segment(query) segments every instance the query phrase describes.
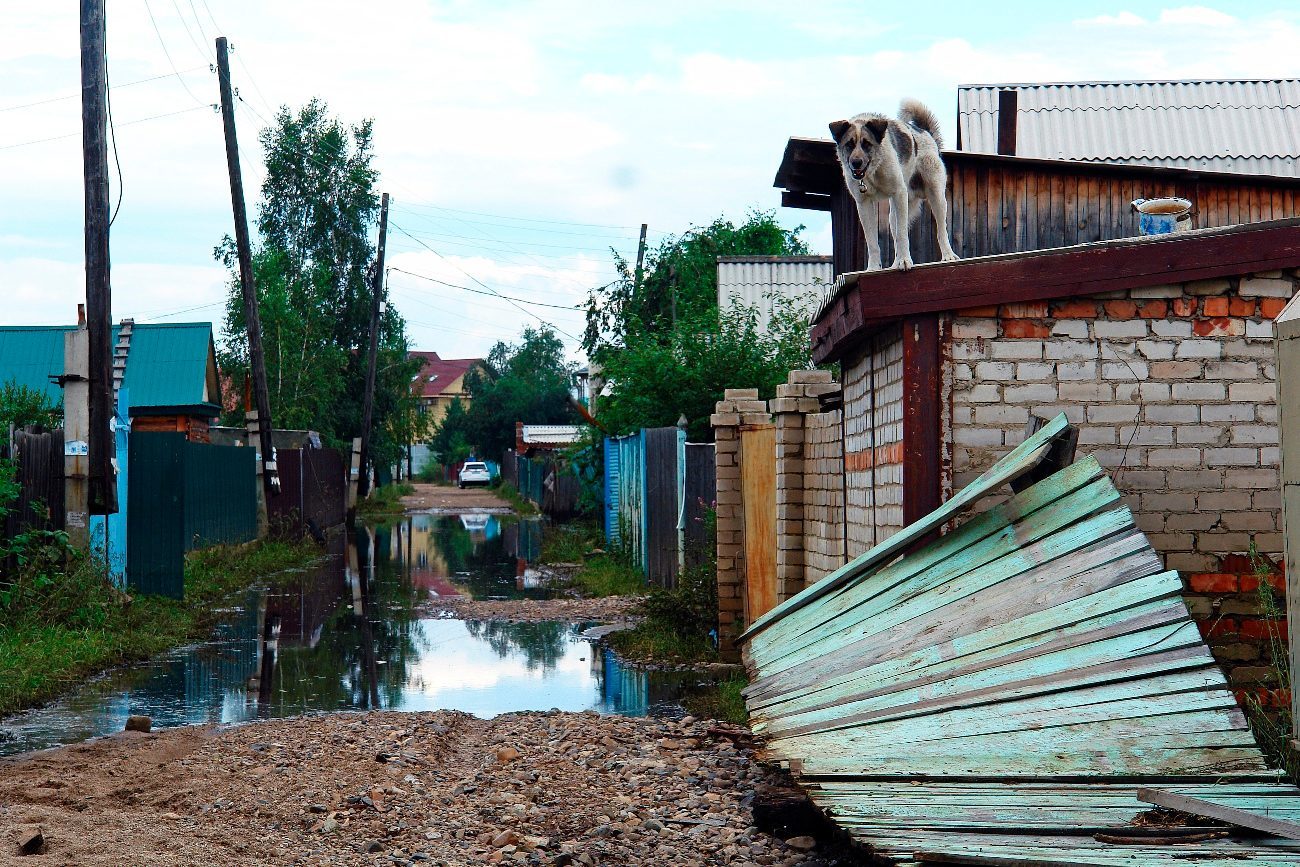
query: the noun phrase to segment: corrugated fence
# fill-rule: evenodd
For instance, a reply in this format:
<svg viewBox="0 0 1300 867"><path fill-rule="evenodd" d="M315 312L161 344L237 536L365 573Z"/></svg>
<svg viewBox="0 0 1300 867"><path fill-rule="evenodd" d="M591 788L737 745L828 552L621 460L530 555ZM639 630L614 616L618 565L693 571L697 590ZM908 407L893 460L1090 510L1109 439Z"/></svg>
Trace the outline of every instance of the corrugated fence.
<svg viewBox="0 0 1300 867"><path fill-rule="evenodd" d="M716 497L713 444L687 444L684 431L674 427L646 429L626 436L604 440L604 520L607 543L629 550L649 580L663 587L674 588L682 566L707 560L709 539L705 518Z"/></svg>

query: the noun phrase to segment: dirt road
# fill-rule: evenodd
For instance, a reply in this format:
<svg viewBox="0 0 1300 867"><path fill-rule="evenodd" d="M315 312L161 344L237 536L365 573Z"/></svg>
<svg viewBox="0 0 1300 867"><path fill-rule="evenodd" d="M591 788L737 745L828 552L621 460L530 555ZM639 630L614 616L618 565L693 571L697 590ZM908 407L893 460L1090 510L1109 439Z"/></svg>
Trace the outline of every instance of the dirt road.
<svg viewBox="0 0 1300 867"><path fill-rule="evenodd" d="M346 864L459 865L488 863L637 865L792 864L803 862L807 838L788 844L755 828L750 804L757 792L780 790L785 784L755 763L743 740L737 745L706 723L555 713L513 714L485 721L454 712L343 714L271 721L222 730L195 726L146 735L134 733L0 762L0 865L153 865ZM19 829L41 826L49 851L36 859L18 855Z"/></svg>
<svg viewBox="0 0 1300 867"><path fill-rule="evenodd" d="M512 511L510 505L498 497L489 488L472 488L460 489L453 486L443 486L421 483L414 483L415 493L401 499L406 511L426 512L430 511L452 513L492 512L505 513Z"/></svg>

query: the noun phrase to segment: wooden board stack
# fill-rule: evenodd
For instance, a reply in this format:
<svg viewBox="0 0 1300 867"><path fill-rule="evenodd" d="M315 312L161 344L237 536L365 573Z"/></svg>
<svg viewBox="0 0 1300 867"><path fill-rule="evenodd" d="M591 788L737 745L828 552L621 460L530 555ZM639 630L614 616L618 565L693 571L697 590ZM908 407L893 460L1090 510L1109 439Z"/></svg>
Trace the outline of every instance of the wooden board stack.
<svg viewBox="0 0 1300 867"><path fill-rule="evenodd" d="M1138 788L1156 788L1287 821L1300 820L1300 792L1268 769L1242 714L1182 600L1179 576L1163 567L1103 469L1091 457L1073 463L927 544L924 540L1001 486L1034 473L1069 428L1059 415L938 510L759 619L741 636L751 683L745 693L754 732L764 739L768 757L788 763L818 804L855 837L898 863L1009 865L1138 865L1167 863L1240 864L1243 855L1264 865L1300 864L1300 843L1278 837L1233 839L1214 826L1154 833L1131 822L1151 806L1138 798Z"/></svg>

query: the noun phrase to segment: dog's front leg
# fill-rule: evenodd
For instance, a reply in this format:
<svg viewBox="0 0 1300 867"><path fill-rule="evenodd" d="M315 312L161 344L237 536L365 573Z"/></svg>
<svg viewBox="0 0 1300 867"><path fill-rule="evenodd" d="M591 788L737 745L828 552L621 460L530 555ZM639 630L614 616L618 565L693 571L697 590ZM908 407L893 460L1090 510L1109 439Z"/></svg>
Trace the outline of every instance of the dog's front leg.
<svg viewBox="0 0 1300 867"><path fill-rule="evenodd" d="M881 270L881 254L879 237L878 214L878 207L876 201L859 196L855 196L855 200L864 233L867 251L867 270Z"/></svg>
<svg viewBox="0 0 1300 867"><path fill-rule="evenodd" d="M890 202L890 212L891 232L895 249L895 258L891 267L904 270L910 269L913 265L910 249L909 224L909 196L905 187L902 192L891 197Z"/></svg>

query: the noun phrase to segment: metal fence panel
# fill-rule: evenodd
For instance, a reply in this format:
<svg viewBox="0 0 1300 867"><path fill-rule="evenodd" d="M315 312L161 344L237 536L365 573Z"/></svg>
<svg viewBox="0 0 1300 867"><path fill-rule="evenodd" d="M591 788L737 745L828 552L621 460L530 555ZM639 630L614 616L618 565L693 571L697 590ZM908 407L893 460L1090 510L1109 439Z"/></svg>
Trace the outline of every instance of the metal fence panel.
<svg viewBox="0 0 1300 867"><path fill-rule="evenodd" d="M186 551L216 544L237 544L253 540L257 536L256 474L255 449L185 442L183 447L184 525Z"/></svg>
<svg viewBox="0 0 1300 867"><path fill-rule="evenodd" d="M708 561L711 555L709 548L713 543L707 524L708 513L716 507L715 444L699 444L687 443L685 450L686 459L685 476L685 504L684 552L685 564L689 569Z"/></svg>
<svg viewBox="0 0 1300 867"><path fill-rule="evenodd" d="M645 453L643 471L645 481L643 509L645 517L644 558L647 579L665 588L675 588L678 570L678 527L679 505L678 445L679 431L675 426L643 430Z"/></svg>
<svg viewBox="0 0 1300 867"><path fill-rule="evenodd" d="M128 586L137 592L183 598L183 560L185 548L183 461L185 435L179 433L137 432L131 434L129 441L128 577Z"/></svg>
<svg viewBox="0 0 1300 867"><path fill-rule="evenodd" d="M604 512L605 536L607 544L613 545L619 542L619 476L620 472L618 440L606 437L603 444L604 454Z"/></svg>

